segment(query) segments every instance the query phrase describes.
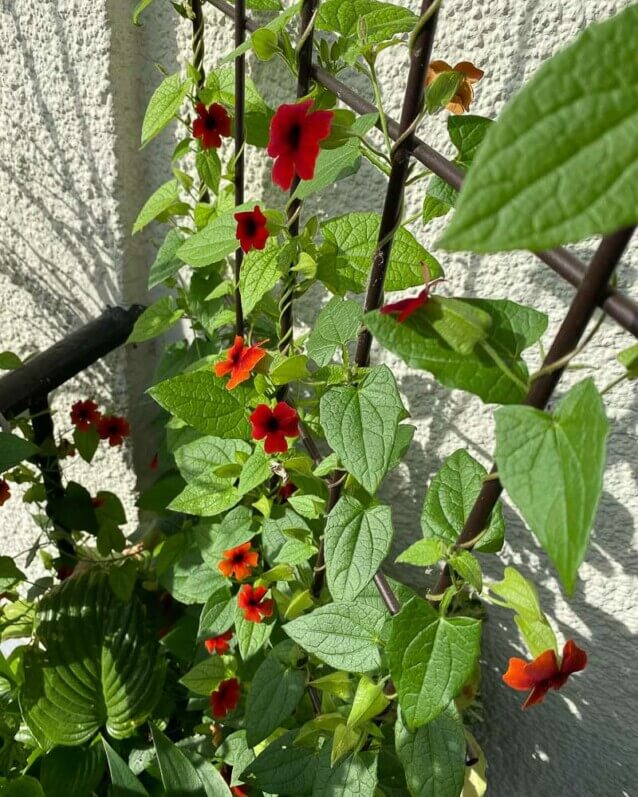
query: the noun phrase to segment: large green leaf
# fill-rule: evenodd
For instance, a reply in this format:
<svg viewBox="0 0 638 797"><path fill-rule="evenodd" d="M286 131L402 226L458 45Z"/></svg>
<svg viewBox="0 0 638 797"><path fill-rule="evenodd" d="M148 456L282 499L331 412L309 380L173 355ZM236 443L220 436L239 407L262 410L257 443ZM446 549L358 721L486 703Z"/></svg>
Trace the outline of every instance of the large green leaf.
<svg viewBox="0 0 638 797"><path fill-rule="evenodd" d="M384 477L390 465L399 421L406 415L393 374L387 366L378 366L371 370L357 386L351 385L329 389L322 397L320 403L320 420L328 442L346 468L370 494L374 494Z"/></svg>
<svg viewBox="0 0 638 797"><path fill-rule="evenodd" d="M634 45L638 31L638 5L634 4L609 21L590 26L575 43L546 62L501 113L499 119L489 131L461 191L457 211L441 242L447 248L487 252L527 248L539 250L615 230L638 221L638 66Z"/></svg>
<svg viewBox="0 0 638 797"><path fill-rule="evenodd" d="M222 260L239 246L236 236L237 223L233 211L222 214L212 219L203 229L189 237L177 250L177 256L186 263L194 267L203 267Z"/></svg>
<svg viewBox="0 0 638 797"><path fill-rule="evenodd" d="M330 745L325 744L321 752L312 794L312 797L374 797L377 784L377 755L371 752L358 752L349 756L335 766L331 766Z"/></svg>
<svg viewBox="0 0 638 797"><path fill-rule="evenodd" d="M250 313L261 299L275 286L282 275L278 260L281 248L275 238L270 238L264 250L251 250L244 259L240 274L240 290L243 309L246 314Z"/></svg>
<svg viewBox="0 0 638 797"><path fill-rule="evenodd" d="M303 671L285 666L275 655L269 655L258 668L253 678L246 702L246 723L248 743L252 748L265 739L283 723L294 711L303 695L305 687L305 679Z"/></svg>
<svg viewBox="0 0 638 797"><path fill-rule="evenodd" d="M236 600L231 597L228 587L223 586L211 594L201 611L198 634L198 639L202 639L220 635L227 631L232 625L234 621Z"/></svg>
<svg viewBox="0 0 638 797"><path fill-rule="evenodd" d="M380 224L380 215L370 212L352 212L325 222L321 227L324 240L319 252L317 277L333 292L343 295L346 291L363 292L366 286L376 248ZM431 279L442 276L442 269L433 256L429 254L405 228L400 227L396 232L389 262L385 286L387 291L395 291L423 284L422 264L427 265Z"/></svg>
<svg viewBox="0 0 638 797"><path fill-rule="evenodd" d="M232 656L212 655L199 662L186 673L179 681L194 694L208 696L217 689L220 683L230 677L233 672L234 659Z"/></svg>
<svg viewBox="0 0 638 797"><path fill-rule="evenodd" d="M207 793L200 779L194 766L182 750L177 747L151 722L151 730L163 787L163 797L207 797Z"/></svg>
<svg viewBox="0 0 638 797"><path fill-rule="evenodd" d="M381 665L378 646L386 617L384 613L374 608L356 603L332 603L314 609L310 614L304 615L283 626L284 631L305 650L336 669L358 672L364 672L376 669Z"/></svg>
<svg viewBox="0 0 638 797"><path fill-rule="evenodd" d="M148 622L142 604L134 599L126 603L119 601L110 590L107 574L94 571L69 579L43 596L37 612L37 637L43 648L30 647L24 654L25 681L20 694L21 708L30 730L44 749L54 744L79 745L88 740L104 725L113 738L126 738L148 717L160 695L164 677L164 659L160 651L156 634Z"/></svg>
<svg viewBox="0 0 638 797"><path fill-rule="evenodd" d="M438 539L449 545L455 543L481 490L487 470L464 449L458 449L446 459L442 467L434 477L427 492L421 516L421 524L424 539ZM500 502L493 511L487 530L475 547L476 551L495 552L501 549L505 528Z"/></svg>
<svg viewBox="0 0 638 797"><path fill-rule="evenodd" d="M159 383L149 390L150 395L165 409L203 433L226 438L242 438L248 436L249 428L244 404L232 393L224 388L224 384L210 369L188 372Z"/></svg>
<svg viewBox="0 0 638 797"><path fill-rule="evenodd" d="M141 230L151 222L167 210L178 201L180 188L179 183L175 180L170 180L158 188L148 199L140 211L133 226L133 234Z"/></svg>
<svg viewBox="0 0 638 797"><path fill-rule="evenodd" d="M0 432L0 473L8 470L14 467L24 460L38 453L39 448L28 440L8 432Z"/></svg>
<svg viewBox="0 0 638 797"><path fill-rule="evenodd" d="M294 192L294 196L299 199L304 199L332 185L336 182L354 174L359 170L361 164L360 145L358 139L353 138L337 149L326 149L321 151L316 163L314 177L310 180L301 181Z"/></svg>
<svg viewBox="0 0 638 797"><path fill-rule="evenodd" d="M413 797L459 797L463 789L465 774L466 741L463 724L454 705L450 704L436 719L412 732L404 723L400 711L395 726L395 740L397 754L404 768L409 794Z"/></svg>
<svg viewBox="0 0 638 797"><path fill-rule="evenodd" d="M292 730L280 736L263 750L241 775L247 784L253 784L264 792L276 795L292 797L309 794L312 789L317 769L318 758L314 751L304 746L294 746L294 741L298 731Z"/></svg>
<svg viewBox="0 0 638 797"><path fill-rule="evenodd" d="M397 4L368 0L327 0L321 4L317 20L317 29L338 33L345 37L356 36L359 28L360 20L364 20L367 42L376 43L382 42L402 33L412 31L418 17L412 11Z"/></svg>
<svg viewBox="0 0 638 797"><path fill-rule="evenodd" d="M390 508L382 505L366 507L354 498L349 496L343 496L328 516L325 533L325 554L328 586L335 601L352 601L365 588L381 565L389 550L393 535L392 519Z"/></svg>
<svg viewBox="0 0 638 797"><path fill-rule="evenodd" d="M40 781L47 797L92 797L102 779L105 768L105 756L103 748L98 742L85 748L57 747L48 753L42 761L40 771Z"/></svg>
<svg viewBox="0 0 638 797"><path fill-rule="evenodd" d="M146 308L136 321L133 329L127 341L129 343L135 343L145 341L156 337L168 331L184 314L184 310L176 306L175 299L171 296L165 296Z"/></svg>
<svg viewBox="0 0 638 797"><path fill-rule="evenodd" d="M262 621L258 623L246 620L242 611L236 606L235 623L235 629L239 652L243 661L247 661L260 651L267 642L274 628L274 624Z"/></svg>
<svg viewBox="0 0 638 797"><path fill-rule="evenodd" d="M337 350L356 337L363 314L360 305L352 301L334 297L322 309L315 322L307 341L307 353L320 366L324 366L329 363Z"/></svg>
<svg viewBox="0 0 638 797"><path fill-rule="evenodd" d="M569 593L573 591L578 569L586 554L591 530L602 492L607 438L609 427L601 397L592 380L588 379L577 384L561 399L552 415L529 407L504 407L496 411L496 460L499 476L509 496L550 557Z"/></svg>
<svg viewBox="0 0 638 797"><path fill-rule="evenodd" d="M141 142L143 147L167 126L179 111L181 105L190 87L190 80L182 81L178 73L165 78L155 91L152 96L147 107L142 126Z"/></svg>
<svg viewBox="0 0 638 797"><path fill-rule="evenodd" d="M415 312L401 324L394 316L381 314L378 310L365 315L364 322L375 337L383 346L401 357L410 366L430 371L443 385L477 394L483 401L505 404L521 402L527 392L528 372L521 356L522 351L538 340L546 329L547 317L535 310L506 300L465 299L465 303L489 314L493 321L486 340L478 342L473 351L465 354L453 348L435 331L425 310L427 305Z"/></svg>
<svg viewBox="0 0 638 797"><path fill-rule="evenodd" d="M111 781L109 793L109 797L144 797L148 797L147 791L131 770L128 765L113 748L109 745L105 739L101 739L107 757Z"/></svg>
<svg viewBox="0 0 638 797"><path fill-rule="evenodd" d="M399 702L409 727L416 728L429 723L440 714L459 692L474 670L480 651L481 624L479 620L467 617L441 617L427 602L414 597L392 620L392 628L386 651L391 674L398 692Z"/></svg>

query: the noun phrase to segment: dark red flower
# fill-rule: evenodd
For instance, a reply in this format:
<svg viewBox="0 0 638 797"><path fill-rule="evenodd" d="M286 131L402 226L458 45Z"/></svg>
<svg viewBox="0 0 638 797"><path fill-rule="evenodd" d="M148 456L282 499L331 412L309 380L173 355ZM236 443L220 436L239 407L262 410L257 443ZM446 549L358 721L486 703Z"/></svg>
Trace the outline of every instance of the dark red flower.
<svg viewBox="0 0 638 797"><path fill-rule="evenodd" d="M214 370L219 378L231 372L231 377L226 386L230 390L250 378L251 372L260 361L267 355L267 351L261 348L259 344L245 346L243 337L236 336L233 346L227 350L226 360L216 363Z"/></svg>
<svg viewBox="0 0 638 797"><path fill-rule="evenodd" d="M235 213L234 217L237 222L236 238L239 240L242 250L246 253L252 249L263 250L266 244L269 234L267 227L267 218L262 212L259 206L255 205L253 211L248 211Z"/></svg>
<svg viewBox="0 0 638 797"><path fill-rule="evenodd" d="M203 102L196 105L197 118L193 121L193 136L200 140L202 148L207 149L220 147L222 143L222 136L230 136L231 132L231 119L224 107L217 103L214 103L207 109Z"/></svg>
<svg viewBox="0 0 638 797"><path fill-rule="evenodd" d="M108 439L110 446L116 446L121 444L124 438L130 436L130 428L129 424L125 418L121 416L102 416L98 423L98 432L100 439Z"/></svg>
<svg viewBox="0 0 638 797"><path fill-rule="evenodd" d="M257 566L259 558L258 552L252 550L250 541L241 545L223 552L223 559L219 562L218 567L219 571L227 578L234 576L237 580L242 580L251 575L252 569Z"/></svg>
<svg viewBox="0 0 638 797"><path fill-rule="evenodd" d="M309 99L302 102L291 104L282 104L275 113L270 124L270 136L268 146L268 155L276 159L272 173L273 182L286 191L291 187L295 174L304 181L314 178L315 165L320 151L319 143L330 135L334 115L332 111L321 110L312 112L313 100Z"/></svg>
<svg viewBox="0 0 638 797"><path fill-rule="evenodd" d="M293 482L289 480L288 482L280 487L278 491L278 496L282 503L286 502L289 497L296 491L297 487Z"/></svg>
<svg viewBox="0 0 638 797"><path fill-rule="evenodd" d="M0 506L4 505L11 496L11 492L9 484L5 479L0 479Z"/></svg>
<svg viewBox="0 0 638 797"><path fill-rule="evenodd" d="M263 586L254 587L246 583L241 589L238 595L238 606L244 613L244 618L248 621L256 623L260 623L264 617L270 617L274 609L274 601L270 599L263 600L267 592L267 588Z"/></svg>
<svg viewBox="0 0 638 797"><path fill-rule="evenodd" d="M398 314L397 322L403 323L408 317L421 307L426 304L429 298L429 291L426 286L416 297L412 297L401 300L394 303L387 304L380 309L381 314Z"/></svg>
<svg viewBox="0 0 638 797"><path fill-rule="evenodd" d="M100 421L101 415L98 409L98 405L93 400L77 401L72 405L70 414L72 424L82 431L86 432Z"/></svg>
<svg viewBox="0 0 638 797"><path fill-rule="evenodd" d="M235 677L221 682L218 687L211 695L210 701L214 718L223 718L230 712L235 709L239 701L240 691L240 686L239 682Z"/></svg>
<svg viewBox="0 0 638 797"><path fill-rule="evenodd" d="M72 575L74 571L74 567L68 565L64 565L57 568L56 574L60 581L64 581Z"/></svg>
<svg viewBox="0 0 638 797"><path fill-rule="evenodd" d="M555 651L550 649L544 652L530 662L517 658L510 658L507 672L502 677L503 681L512 688L521 691L530 691L522 706L523 710L543 701L549 689L560 689L566 682L571 674L583 670L587 663L587 653L578 647L573 640L569 640L564 646L562 660L559 666Z"/></svg>
<svg viewBox="0 0 638 797"><path fill-rule="evenodd" d="M220 655L229 651L229 646L228 642L231 640L233 635L232 630L231 630L217 636L206 639L204 644L208 653L211 654L216 653Z"/></svg>
<svg viewBox="0 0 638 797"><path fill-rule="evenodd" d="M243 784L231 787L231 791L234 797L248 797L248 793L247 788L244 784Z"/></svg>
<svg viewBox="0 0 638 797"><path fill-rule="evenodd" d="M265 439L264 450L268 453L282 453L288 450L287 438L297 437L299 433L299 418L296 410L285 402L278 402L274 409L265 404L260 404L249 417L253 428L252 435L255 440Z"/></svg>

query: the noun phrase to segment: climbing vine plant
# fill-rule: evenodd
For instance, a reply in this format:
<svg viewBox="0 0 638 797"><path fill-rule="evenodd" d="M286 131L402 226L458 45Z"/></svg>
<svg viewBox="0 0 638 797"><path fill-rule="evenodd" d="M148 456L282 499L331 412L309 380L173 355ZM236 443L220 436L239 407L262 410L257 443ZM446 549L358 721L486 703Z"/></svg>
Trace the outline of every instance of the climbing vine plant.
<svg viewBox="0 0 638 797"><path fill-rule="evenodd" d="M223 57L204 53L204 20L200 1L173 2L179 24L193 27L193 58L174 74L162 76L145 113L140 142L146 147L169 126L181 132L171 160L173 177L153 193L139 213L132 232L163 222L166 232L149 271L148 288L164 288L135 324L131 344L158 337L180 323L186 338L165 346L150 393L166 431L151 465L159 477L139 502L155 519L124 541L119 501L109 493L95 499L70 485L52 521L69 546L53 565L61 583L30 599L17 594L25 576L8 557L2 557L2 637L31 637L0 662L2 788L10 795L230 795L476 797L487 789L486 761L472 728L481 718L480 664L482 624L491 603L512 611L525 657L495 662L506 686L524 693L524 709L541 703L551 690L580 688L570 677L587 666L587 654L573 639L560 644L530 581L511 566L495 581L483 577L483 557L500 552L507 531L499 494L505 492L551 560L568 596L574 591L600 500L609 428L600 387L592 377L575 382L548 412L545 406L563 370L573 364L600 324L581 342L597 301L623 252L636 216L637 122L625 84L638 82L638 66L630 48L638 35L638 6L589 29L540 69L494 122L468 112L484 72L466 60L453 66L431 54L439 2L424 2L420 16L401 6L372 0L327 0L280 7L279 0L252 0L247 6L272 16L244 42L244 3L236 0L237 48ZM491 473L463 448L449 455L424 491L420 539L396 554L393 510L379 490L409 450L415 428L391 368L370 360L371 339L429 379L495 406L495 466ZM455 296L453 284L443 284L446 248L485 252L554 246L606 234L541 369L530 374L525 353L544 340L548 318L540 311L494 295ZM318 192L334 207L340 180L357 172L365 160L389 180L383 212L343 212L321 219L304 210L304 200ZM412 171L406 146L433 114L445 114L456 167L468 175L460 194L435 174ZM89 461L100 437L117 446L129 432L125 419L109 415L109 428L92 401L74 406L75 443ZM298 99L272 108L243 69L247 54L285 64ZM409 73L401 125L394 130L377 76L378 56L388 48ZM27 421L3 434L0 503L8 500L25 458L34 455ZM353 70L367 79L375 110L357 117L311 68L312 59L328 78ZM392 559L441 576L429 589L411 590L380 571ZM244 182L244 158L256 152L267 165L272 183L268 203ZM295 320L298 299L319 284L326 298L310 330ZM405 183L423 187L423 210L417 220L402 217ZM618 354L619 380L638 377L636 345ZM451 218L434 257L430 221L449 214ZM151 0L141 0L134 12L152 24Z"/></svg>

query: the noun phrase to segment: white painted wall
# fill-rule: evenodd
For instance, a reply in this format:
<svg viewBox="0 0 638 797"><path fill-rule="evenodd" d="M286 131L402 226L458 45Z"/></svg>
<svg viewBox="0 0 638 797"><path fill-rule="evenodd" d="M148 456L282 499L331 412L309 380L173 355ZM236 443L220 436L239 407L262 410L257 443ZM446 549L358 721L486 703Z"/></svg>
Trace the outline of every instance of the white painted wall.
<svg viewBox="0 0 638 797"><path fill-rule="evenodd" d="M54 0L36 4L22 0L0 0L0 346L24 354L43 348L98 313L105 304L146 300L145 274L163 230L132 240L127 232L144 198L169 176L168 158L175 140L167 132L141 153L136 150L144 105L160 78L153 65L160 61L170 72L190 49L190 26L184 21L176 28L168 0L157 0L145 16L145 27L134 30L129 23L130 4L117 0ZM613 796L638 794L638 745L633 727L638 708L638 683L634 636L638 627L638 594L635 519L638 515L636 455L636 398L629 384L608 395L607 406L613 425L603 501L589 555L573 600L568 605L552 570L512 508L506 508L509 541L502 562L514 563L537 582L543 603L563 638L575 638L590 651L589 670L538 708L524 714L519 711L519 696L500 684L508 657L521 651L510 615L492 610L484 640L486 722L477 732L487 751L492 795L496 797ZM434 55L452 63L467 58L487 71L474 110L493 117L538 65L592 21L604 19L630 4L625 0L539 0L534 4L505 0L457 0L444 5ZM425 488L445 456L462 445L487 465L492 451L492 412L471 396L438 387L432 379L405 367L392 355L382 355L396 373L418 432L405 464L383 489L395 508L395 523L403 542L419 536L418 518ZM550 334L554 334L573 291L529 254L482 257L439 253L449 280L443 291L461 295L491 295L528 303L550 314ZM152 345L127 354L115 354L58 392L55 403L63 419L72 400L90 393L120 412L128 406L136 431L136 473L143 475L149 452L146 403L141 393L153 352ZM365 164L360 173L311 204L324 217L338 210L381 209L384 185ZM107 452L92 470L74 466L67 471L95 489L108 486L126 497L131 514L136 479L130 452ZM27 548L36 533L20 503L14 500L1 509L0 546L3 553ZM631 339L608 322L593 344L587 360L601 369L594 374L600 387L617 375L612 356ZM250 61L253 78L273 104L293 97L293 83L283 69ZM408 66L397 49L384 58L381 71L390 113L397 116ZM269 165L262 153L250 152L248 170L249 198L264 197L270 205L281 201L281 194L269 186ZM231 49L231 24L212 8L208 10L208 64ZM635 296L638 244L633 245L619 271L619 286ZM444 148L443 118L428 123L422 137ZM438 225L414 231L435 254ZM319 296L310 297L299 307L303 323L311 323ZM406 213L417 213L421 199L418 190L410 194ZM581 257L591 254L594 244L578 247ZM501 570L485 560L492 576Z"/></svg>

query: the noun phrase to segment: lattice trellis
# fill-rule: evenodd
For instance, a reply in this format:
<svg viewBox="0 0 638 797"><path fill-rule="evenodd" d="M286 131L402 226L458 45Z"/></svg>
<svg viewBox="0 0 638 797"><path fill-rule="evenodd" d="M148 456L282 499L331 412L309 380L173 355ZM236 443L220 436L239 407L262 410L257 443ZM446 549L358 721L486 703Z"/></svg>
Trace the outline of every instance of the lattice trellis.
<svg viewBox="0 0 638 797"><path fill-rule="evenodd" d="M365 311L377 310L382 303L385 277L394 235L400 225L404 193L412 157L455 189L460 189L464 177L460 169L416 135L415 130L424 101L425 80L437 24L439 0L422 0L420 19L411 40L410 64L399 122L388 118L388 132L395 143L391 155L391 167L376 248L365 298ZM533 254L577 289L543 364L543 373L532 384L523 404L539 409L546 407L566 367L565 359L578 345L597 306L626 330L638 338L638 304L608 284L632 236L634 227L604 236L588 265L563 247ZM359 114L376 113L376 107L312 61L313 26L320 0L303 0L300 12L300 45L298 49L297 97L306 96L313 80L330 90L347 106ZM483 531L502 492L501 482L496 477L485 481L456 544L466 547ZM243 168L245 55L236 57L236 103L235 107L237 172L236 197L243 202ZM222 0L207 0L210 4L234 21L236 47L244 42L246 34L260 27L246 16L244 0L235 0L234 6ZM292 333L292 303L294 277L291 273L281 299L282 320L281 351L288 351ZM374 581L390 613L397 614L400 605L383 573L377 572ZM362 329L358 339L355 362L360 367L368 366L372 339L367 329ZM194 50L203 52L201 16L201 0L193 0L194 19ZM450 584L450 569L444 568L431 594L433 603ZM291 234L297 234L301 201L296 199L290 205ZM319 593L323 580L323 553L320 549L315 571L314 593ZM329 511L339 499L341 480L333 476L330 486ZM318 455L313 442L305 434L302 440L314 458Z"/></svg>

